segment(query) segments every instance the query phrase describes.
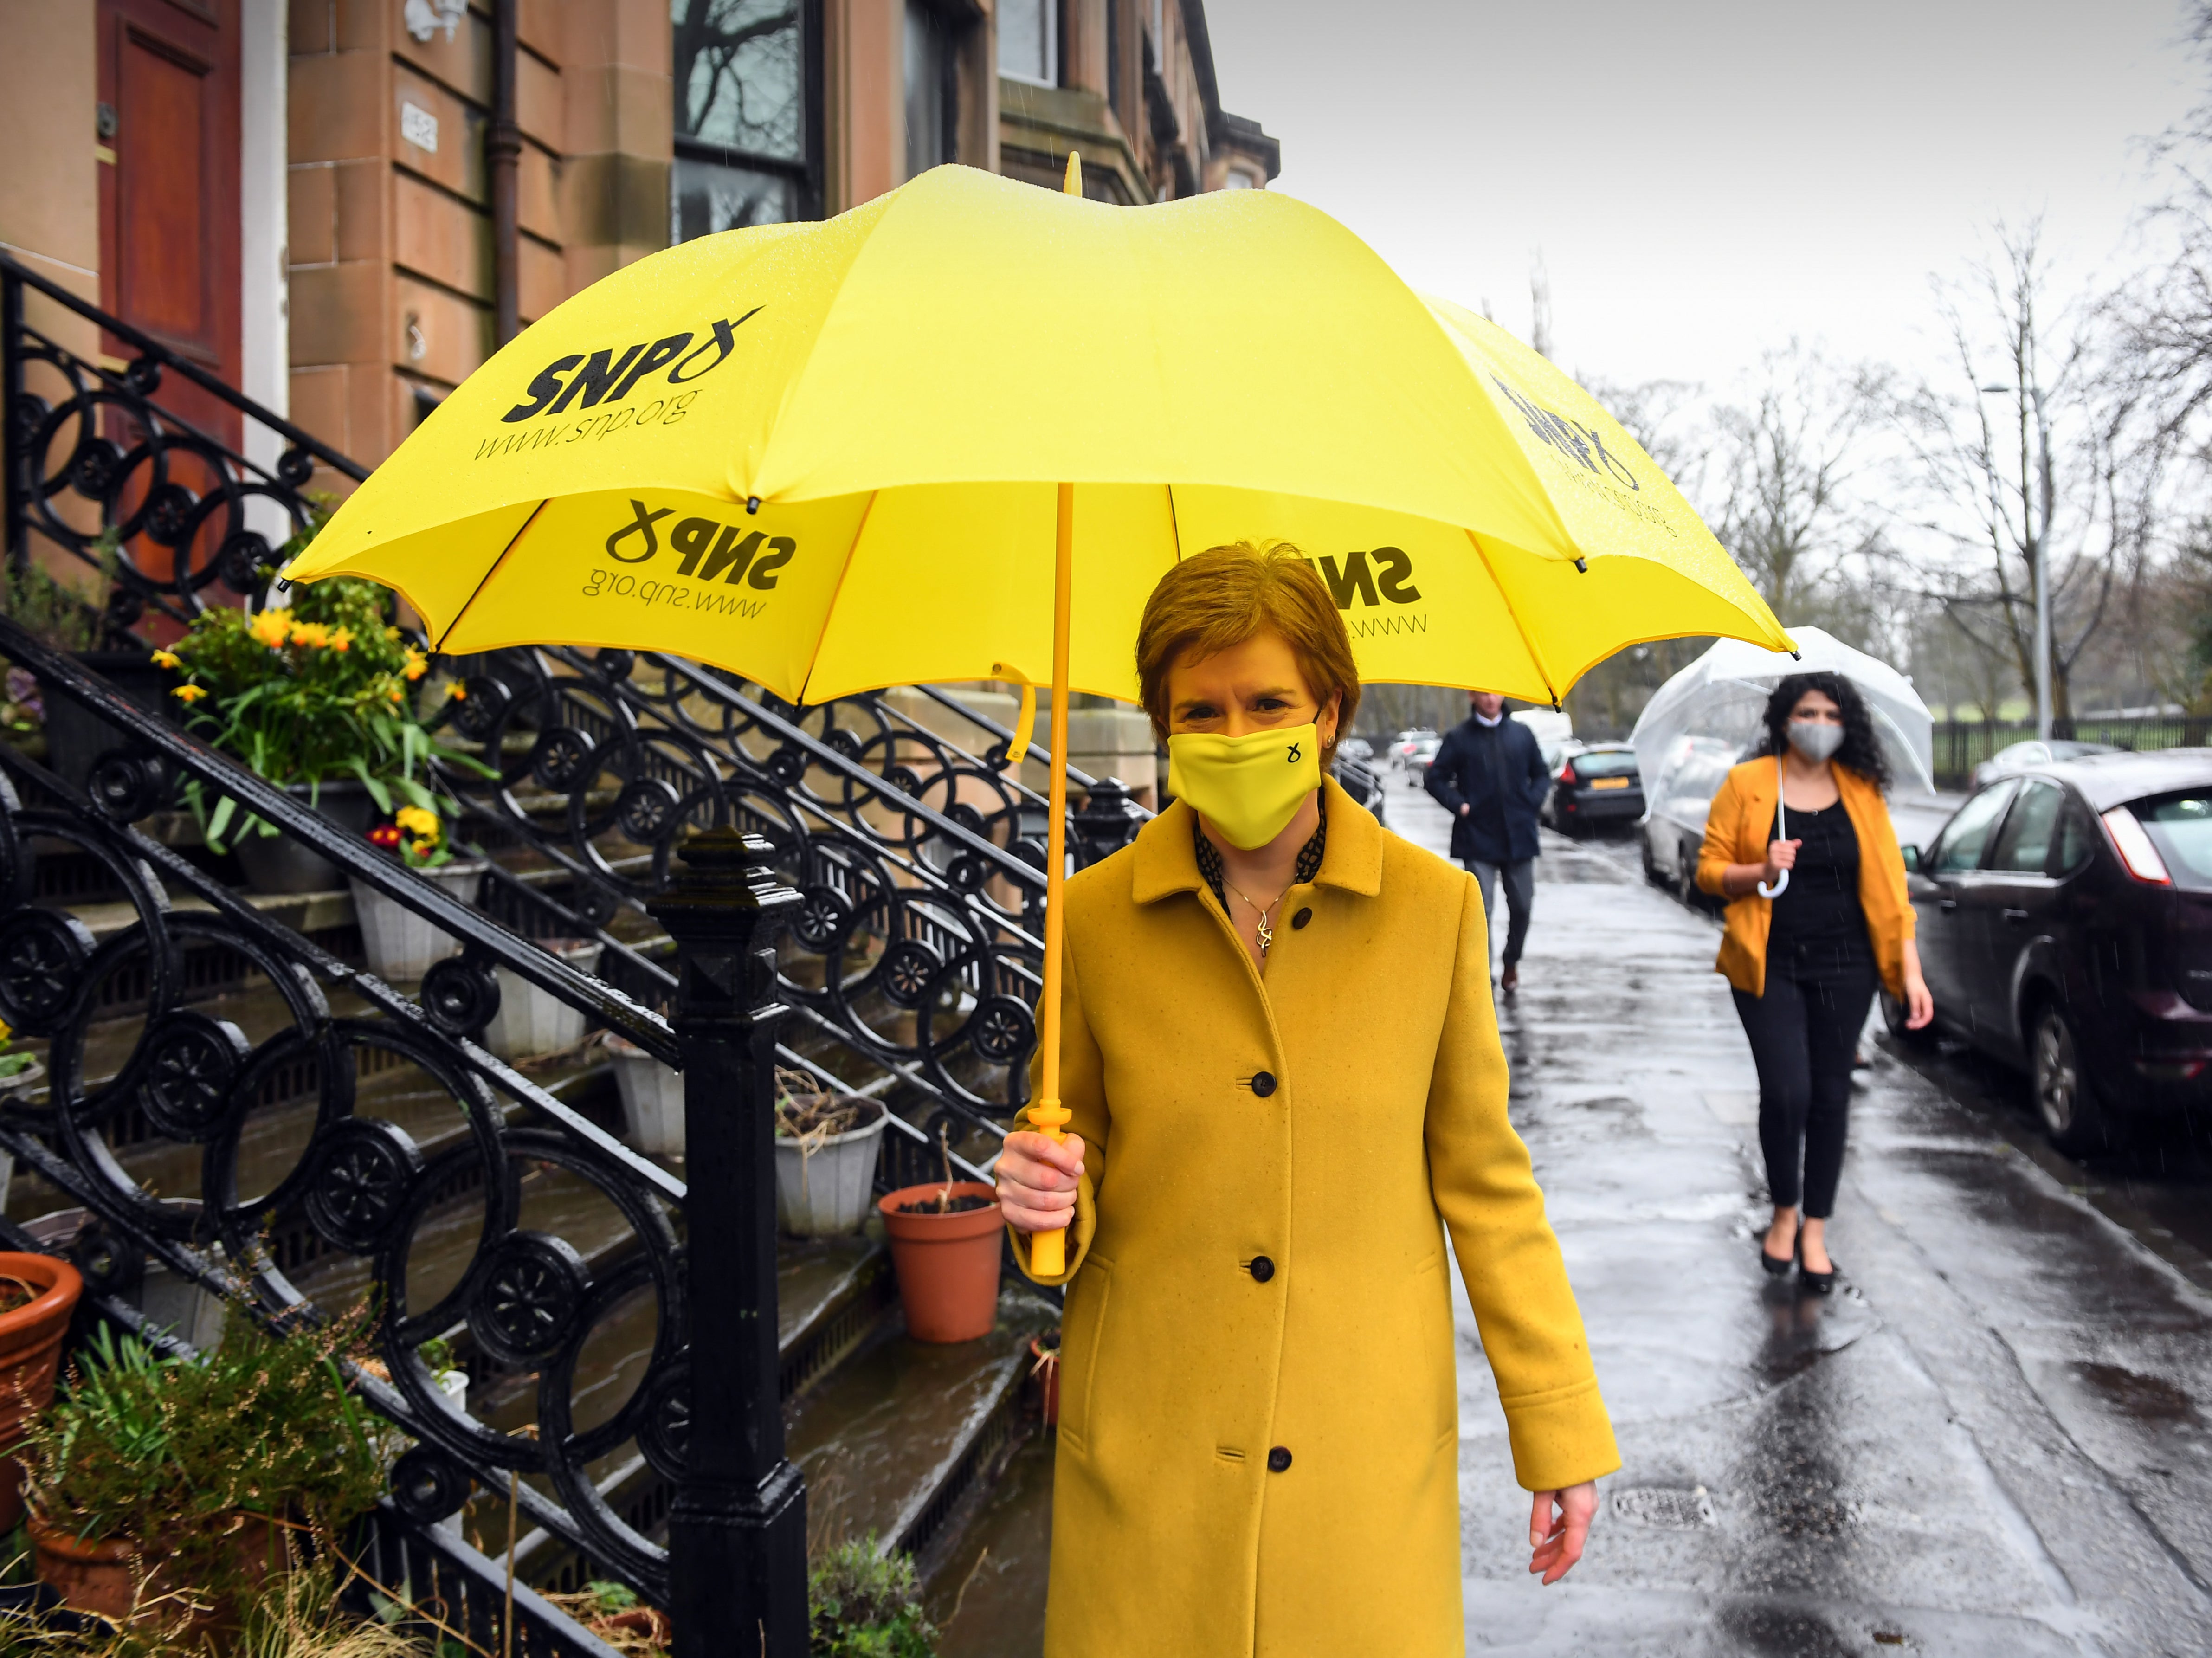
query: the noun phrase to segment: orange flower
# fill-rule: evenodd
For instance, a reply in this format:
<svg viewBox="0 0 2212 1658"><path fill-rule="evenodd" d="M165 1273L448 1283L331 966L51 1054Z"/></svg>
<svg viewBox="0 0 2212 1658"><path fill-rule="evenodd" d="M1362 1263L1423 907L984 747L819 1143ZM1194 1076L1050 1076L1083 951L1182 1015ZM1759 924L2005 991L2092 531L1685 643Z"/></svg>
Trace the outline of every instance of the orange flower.
<svg viewBox="0 0 2212 1658"><path fill-rule="evenodd" d="M343 628L339 628L331 632L328 641L330 648L341 653L349 650L352 636L350 630Z"/></svg>
<svg viewBox="0 0 2212 1658"><path fill-rule="evenodd" d="M173 670L180 666L180 660L177 655L167 650L155 650L151 656L151 660L155 665L167 670Z"/></svg>
<svg viewBox="0 0 2212 1658"><path fill-rule="evenodd" d="M425 654L416 647L410 646L406 648L406 659L404 671L408 680L416 681L423 677L428 668L428 659Z"/></svg>
<svg viewBox="0 0 2212 1658"><path fill-rule="evenodd" d="M465 685L458 680L448 683L448 699L454 701L464 701L467 698Z"/></svg>
<svg viewBox="0 0 2212 1658"><path fill-rule="evenodd" d="M290 635L292 629L292 620L283 610L270 610L260 612L253 619L248 629L253 637L272 649L281 647Z"/></svg>
<svg viewBox="0 0 2212 1658"><path fill-rule="evenodd" d="M392 686L388 692L389 701L395 705L401 704L404 701L404 693L398 686Z"/></svg>
<svg viewBox="0 0 2212 1658"><path fill-rule="evenodd" d="M188 684L174 688L172 694L178 699L188 704L204 698L207 693L203 687Z"/></svg>
<svg viewBox="0 0 2212 1658"><path fill-rule="evenodd" d="M316 649L328 646L331 632L326 624L295 622L292 625L292 637L295 641Z"/></svg>

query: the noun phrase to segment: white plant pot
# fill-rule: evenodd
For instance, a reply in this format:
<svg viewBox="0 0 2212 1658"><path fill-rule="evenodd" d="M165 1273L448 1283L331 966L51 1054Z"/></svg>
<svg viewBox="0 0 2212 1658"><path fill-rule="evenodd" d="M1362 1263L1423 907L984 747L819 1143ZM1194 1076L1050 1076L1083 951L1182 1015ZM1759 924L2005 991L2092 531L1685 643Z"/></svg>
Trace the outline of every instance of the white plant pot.
<svg viewBox="0 0 2212 1658"><path fill-rule="evenodd" d="M500 995L499 1011L486 1025L483 1044L501 1058L511 1059L562 1051L582 1041L586 1023L586 1014L504 966L495 969ZM586 974L596 972L603 946L592 939L546 939L532 942Z"/></svg>
<svg viewBox="0 0 2212 1658"><path fill-rule="evenodd" d="M460 953L461 944L431 921L354 878L349 884L369 969L386 981L419 981L436 962ZM475 903L486 865L481 862L452 864L416 872L445 889L451 896L465 905Z"/></svg>
<svg viewBox="0 0 2212 1658"><path fill-rule="evenodd" d="M796 1140L779 1137L775 1143L779 1219L786 1234L803 1237L844 1236L858 1230L872 1207L873 1180L888 1113L872 1101L878 1113L873 1121L860 1129L827 1138L811 1151Z"/></svg>
<svg viewBox="0 0 2212 1658"><path fill-rule="evenodd" d="M682 1073L623 1038L610 1034L605 1044L613 1059L623 1120L623 1138L634 1150L652 1155L680 1157L685 1153L684 1091Z"/></svg>

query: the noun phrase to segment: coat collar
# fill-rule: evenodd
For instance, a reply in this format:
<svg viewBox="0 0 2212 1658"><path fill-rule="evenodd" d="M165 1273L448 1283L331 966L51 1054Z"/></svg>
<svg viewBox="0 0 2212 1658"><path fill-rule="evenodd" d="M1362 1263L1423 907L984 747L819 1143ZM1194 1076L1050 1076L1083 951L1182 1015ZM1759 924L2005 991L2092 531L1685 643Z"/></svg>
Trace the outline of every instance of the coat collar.
<svg viewBox="0 0 2212 1658"><path fill-rule="evenodd" d="M1380 895L1384 831L1371 814L1352 799L1332 776L1323 778L1328 830L1322 864L1314 884L1332 885L1364 897ZM1204 890L1193 844L1194 815L1187 802L1179 799L1140 829L1133 844L1133 897L1137 903L1148 903L1179 892Z"/></svg>

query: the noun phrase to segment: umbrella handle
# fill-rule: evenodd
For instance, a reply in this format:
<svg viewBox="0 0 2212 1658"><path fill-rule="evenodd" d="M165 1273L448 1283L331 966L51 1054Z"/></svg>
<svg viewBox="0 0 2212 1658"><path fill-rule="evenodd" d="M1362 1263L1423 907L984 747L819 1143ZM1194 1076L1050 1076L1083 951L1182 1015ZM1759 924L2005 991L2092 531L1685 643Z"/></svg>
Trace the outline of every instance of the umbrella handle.
<svg viewBox="0 0 2212 1658"><path fill-rule="evenodd" d="M1786 805L1782 794L1784 777L1781 755L1777 753L1778 803L1777 819L1778 838L1786 839ZM1780 878L1771 889L1764 880L1758 884L1756 890L1759 895L1771 901L1781 896L1789 887L1790 872L1785 869L1780 872Z"/></svg>

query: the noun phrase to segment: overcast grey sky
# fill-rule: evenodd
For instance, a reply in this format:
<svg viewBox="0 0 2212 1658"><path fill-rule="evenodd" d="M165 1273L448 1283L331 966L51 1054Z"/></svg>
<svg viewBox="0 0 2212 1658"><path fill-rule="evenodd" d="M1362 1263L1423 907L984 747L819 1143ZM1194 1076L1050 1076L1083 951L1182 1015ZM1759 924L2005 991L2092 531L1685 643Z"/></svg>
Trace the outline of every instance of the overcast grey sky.
<svg viewBox="0 0 2212 1658"><path fill-rule="evenodd" d="M2071 282L2119 267L2134 210L2154 192L2142 145L2197 101L2199 72L2179 44L2184 24L2178 0L1668 0L1662 3L1471 0L1207 0L1224 103L1282 140L1282 189L1325 209L1361 234L1413 285L1480 307L1525 338L1530 320L1528 270L1540 252L1550 275L1555 358L1571 371L1620 383L1667 376L1720 387L1795 333L1845 357L1878 356L1911 369L1942 369L1927 282L1987 250L1991 222L2044 216L2045 241Z"/></svg>

